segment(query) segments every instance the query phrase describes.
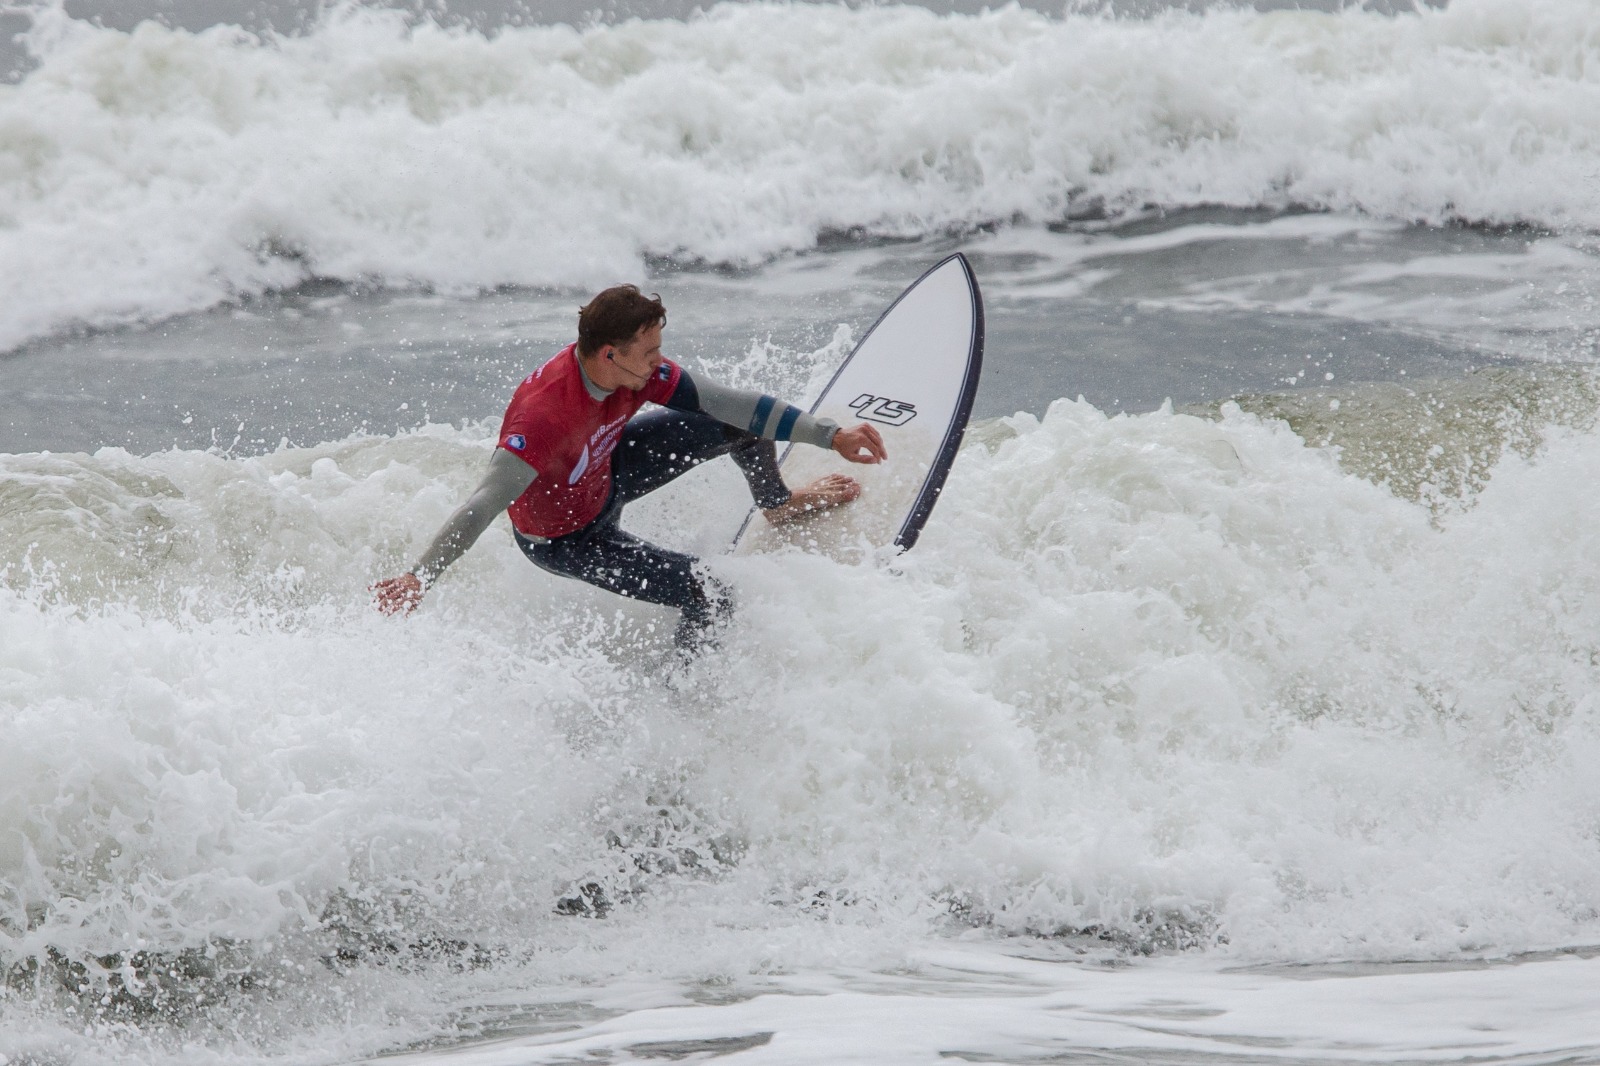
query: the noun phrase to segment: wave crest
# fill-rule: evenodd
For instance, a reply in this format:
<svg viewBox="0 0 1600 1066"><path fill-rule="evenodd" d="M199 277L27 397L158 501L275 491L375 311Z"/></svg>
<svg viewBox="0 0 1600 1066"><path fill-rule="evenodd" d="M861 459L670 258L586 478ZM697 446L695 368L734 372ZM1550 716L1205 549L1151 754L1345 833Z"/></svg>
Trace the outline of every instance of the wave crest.
<svg viewBox="0 0 1600 1066"><path fill-rule="evenodd" d="M1447 9L1404 14L1212 11L1129 21L1074 13L1055 20L1013 7L976 16L937 16L918 8L722 4L688 21L508 28L489 36L344 5L303 36L262 38L228 26L192 33L144 23L128 34L72 20L58 7L38 11L28 39L39 67L0 94L0 260L9 264L10 311L0 322L0 350L73 325L144 321L319 276L469 291L500 286L590 286L640 274L651 256L744 264L814 245L821 234L914 235L1018 219L1053 221L1152 205L1300 205L1410 219L1592 228L1600 224L1593 159L1600 148L1600 54L1592 6L1583 1L1459 0Z"/></svg>

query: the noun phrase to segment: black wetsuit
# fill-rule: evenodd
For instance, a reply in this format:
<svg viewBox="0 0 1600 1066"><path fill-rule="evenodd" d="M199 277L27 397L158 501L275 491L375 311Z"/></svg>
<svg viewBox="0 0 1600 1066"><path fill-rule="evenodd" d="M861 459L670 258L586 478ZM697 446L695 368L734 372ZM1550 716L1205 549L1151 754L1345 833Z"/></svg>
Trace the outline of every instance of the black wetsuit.
<svg viewBox="0 0 1600 1066"><path fill-rule="evenodd" d="M726 589L710 577L695 574L696 557L654 545L619 528L624 506L659 488L708 459L729 454L744 474L757 506L770 509L787 501L790 494L779 475L775 444L717 420L704 413L676 402L684 391L682 383L667 409L643 413L628 421L612 460L612 491L603 513L588 525L572 533L551 539L531 538L515 533L518 545L533 563L553 573L575 578L631 598L678 608L682 613L676 636L681 647L696 648L710 627L731 606Z"/></svg>

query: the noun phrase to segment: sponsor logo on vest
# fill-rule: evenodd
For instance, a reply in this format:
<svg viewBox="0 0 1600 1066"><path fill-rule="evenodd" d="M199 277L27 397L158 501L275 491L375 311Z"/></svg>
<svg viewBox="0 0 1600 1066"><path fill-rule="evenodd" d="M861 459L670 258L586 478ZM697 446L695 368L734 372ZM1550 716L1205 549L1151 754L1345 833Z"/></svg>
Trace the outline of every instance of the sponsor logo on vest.
<svg viewBox="0 0 1600 1066"><path fill-rule="evenodd" d="M592 464L605 461L615 449L627 420L626 416L602 425L594 431L568 478L569 485L575 485L586 473Z"/></svg>
<svg viewBox="0 0 1600 1066"><path fill-rule="evenodd" d="M917 412L913 403L867 394L861 394L847 406L857 411L858 415L865 419L893 426L903 425L916 417Z"/></svg>
<svg viewBox="0 0 1600 1066"><path fill-rule="evenodd" d="M508 437L505 443L507 447L513 450L520 451L524 450L526 446L526 441L524 436L519 434L513 434Z"/></svg>

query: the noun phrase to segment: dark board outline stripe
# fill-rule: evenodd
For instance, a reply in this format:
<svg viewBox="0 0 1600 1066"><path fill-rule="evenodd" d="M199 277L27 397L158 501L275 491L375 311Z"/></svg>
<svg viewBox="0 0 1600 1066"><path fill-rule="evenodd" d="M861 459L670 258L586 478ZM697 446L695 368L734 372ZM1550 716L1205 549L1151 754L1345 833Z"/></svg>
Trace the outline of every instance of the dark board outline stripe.
<svg viewBox="0 0 1600 1066"><path fill-rule="evenodd" d="M926 270L882 312L837 369L809 409L814 414L840 377L879 326L911 292L930 276L954 260L959 262L973 302L973 322L965 375L950 428L930 468L915 502L893 544L904 552L914 545L937 500L964 435L980 376L984 342L985 320L981 293L969 262L963 253L957 252L941 260ZM732 540L736 547L754 518L756 509L752 507ZM793 447L791 442L777 458L781 465Z"/></svg>
<svg viewBox="0 0 1600 1066"><path fill-rule="evenodd" d="M954 416L944 441L932 464L914 505L894 542L903 551L913 547L940 494L964 436L980 377L984 345L985 321L982 297L974 274L966 257L959 252L934 266L924 277L941 267L951 259L958 260L970 291L973 307L973 322L966 369Z"/></svg>

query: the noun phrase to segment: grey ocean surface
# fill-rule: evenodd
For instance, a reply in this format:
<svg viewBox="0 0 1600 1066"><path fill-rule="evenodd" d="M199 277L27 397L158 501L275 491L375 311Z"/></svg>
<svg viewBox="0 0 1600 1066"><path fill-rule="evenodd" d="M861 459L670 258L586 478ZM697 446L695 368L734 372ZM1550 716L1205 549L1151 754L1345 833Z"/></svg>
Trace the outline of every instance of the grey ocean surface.
<svg viewBox="0 0 1600 1066"><path fill-rule="evenodd" d="M1082 397L1109 413L1212 403L1246 394L1454 377L1488 366L1592 359L1594 325L1579 306L1528 317L1484 319L1473 311L1477 300L1512 295L1535 303L1564 283L1577 301L1587 278L1549 269L1533 250L1555 238L1472 229L1377 225L1353 219L1216 210L1157 215L1099 230L1024 228L966 237L866 245L844 242L745 271L683 268L664 262L638 283L661 293L670 310L667 352L690 367L725 367L757 345L806 354L826 344L841 324L858 338L901 289L941 256L960 249L971 257L986 299L988 356L973 416L982 420L1024 411L1040 415L1054 399ZM340 439L356 431L390 433L424 423L497 418L514 383L571 339L584 291L520 290L463 298L316 283L146 327L39 340L3 358L9 387L0 399L0 451L69 451L108 445L135 451L216 446L237 455ZM1405 277L1407 262L1448 261L1452 269Z"/></svg>

